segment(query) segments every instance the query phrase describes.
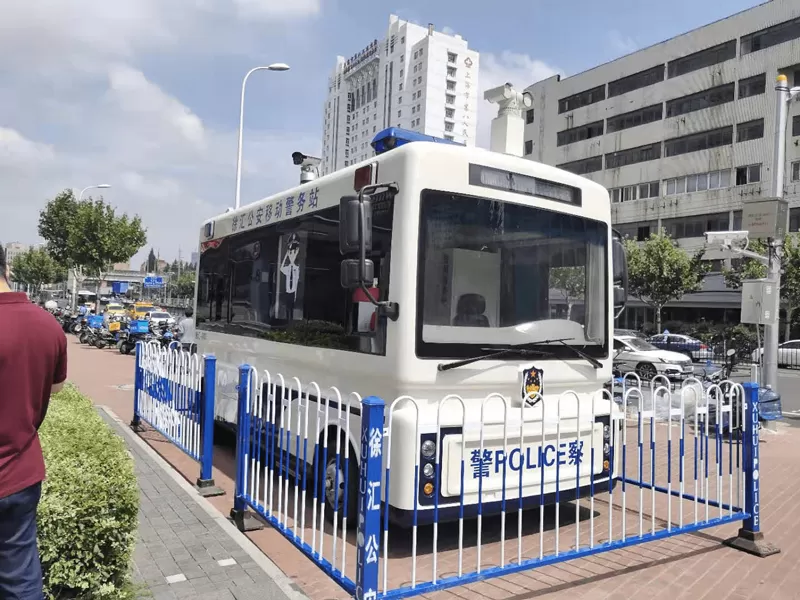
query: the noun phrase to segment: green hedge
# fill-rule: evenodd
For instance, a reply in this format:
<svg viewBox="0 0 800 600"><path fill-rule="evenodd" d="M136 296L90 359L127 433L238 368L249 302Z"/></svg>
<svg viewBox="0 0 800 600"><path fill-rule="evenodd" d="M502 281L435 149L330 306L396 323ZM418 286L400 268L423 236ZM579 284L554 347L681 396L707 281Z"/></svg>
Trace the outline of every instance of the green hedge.
<svg viewBox="0 0 800 600"><path fill-rule="evenodd" d="M130 563L136 539L139 503L139 494L133 461L122 440L112 431L95 410L91 401L69 386L52 398L47 417L39 432L43 448L47 472L38 513L39 548L43 567L46 591L50 598L123 599L130 591Z"/></svg>

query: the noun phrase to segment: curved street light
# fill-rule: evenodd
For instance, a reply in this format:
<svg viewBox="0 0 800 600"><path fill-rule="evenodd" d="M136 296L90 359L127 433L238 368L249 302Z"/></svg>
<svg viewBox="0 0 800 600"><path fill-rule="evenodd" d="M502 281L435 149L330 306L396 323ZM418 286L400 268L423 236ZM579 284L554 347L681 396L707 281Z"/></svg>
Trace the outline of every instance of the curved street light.
<svg viewBox="0 0 800 600"><path fill-rule="evenodd" d="M240 116L238 138L237 167L236 178L235 208L238 209L240 205L241 173L242 165L243 124L244 126L244 105L246 84L250 75L257 71L262 70L281 72L291 69L286 63L274 63L267 66L262 66L256 67L247 72L242 83L240 107Z"/></svg>
<svg viewBox="0 0 800 600"><path fill-rule="evenodd" d="M111 187L111 185L109 184L98 184L94 185L88 186L82 190L81 191L79 195L79 203L82 199L82 197L85 192L90 189L106 189Z"/></svg>

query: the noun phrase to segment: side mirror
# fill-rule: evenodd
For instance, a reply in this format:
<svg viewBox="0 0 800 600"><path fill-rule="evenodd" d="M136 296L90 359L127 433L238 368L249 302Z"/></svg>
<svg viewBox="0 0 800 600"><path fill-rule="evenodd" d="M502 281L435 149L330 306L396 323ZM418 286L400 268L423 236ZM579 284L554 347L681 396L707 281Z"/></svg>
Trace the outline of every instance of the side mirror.
<svg viewBox="0 0 800 600"><path fill-rule="evenodd" d="M342 287L346 289L358 289L364 286L371 287L374 282L374 264L372 260L367 259L363 261L363 271L362 268L362 263L361 259L346 259L341 262L340 273L340 282Z"/></svg>
<svg viewBox="0 0 800 600"><path fill-rule="evenodd" d="M359 196L344 196L340 198L339 217L339 248L342 255L352 254L362 252L362 244L364 253L370 252L372 248L372 205L370 196L366 195ZM363 227L362 224L362 211L363 213Z"/></svg>
<svg viewBox="0 0 800 600"><path fill-rule="evenodd" d="M619 235L615 233L612 242L612 266L613 296L614 309L616 310L618 315L626 305L628 292L628 272L627 259L624 246Z"/></svg>

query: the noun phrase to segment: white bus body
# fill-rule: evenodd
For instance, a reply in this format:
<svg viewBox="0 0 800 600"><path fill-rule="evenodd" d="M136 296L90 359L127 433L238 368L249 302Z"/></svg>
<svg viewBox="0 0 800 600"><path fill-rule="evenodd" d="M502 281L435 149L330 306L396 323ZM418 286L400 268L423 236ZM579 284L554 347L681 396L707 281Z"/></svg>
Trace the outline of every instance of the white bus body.
<svg viewBox="0 0 800 600"><path fill-rule="evenodd" d="M399 404L392 416L390 517L406 523L417 502L421 522L434 506L413 483L421 439L436 439L439 401L453 393L465 400L466 417L458 402L449 402L442 411L441 466L440 510L460 504L460 436L456 431L463 423L483 423L483 447L497 454L503 445L503 403L482 408L484 398L497 393L508 399L508 452L519 444L519 416L525 370L537 367L544 401L525 409L524 442L541 453L542 410L559 412L562 439L576 439L576 411L607 416L620 409L601 392L611 378L614 300L610 202L607 189L584 178L543 164L481 149L414 141L371 159L212 219L201 228L196 307L198 352L215 354L218 362L216 420L236 425L238 366L245 364L306 383L316 382L322 390L335 386L340 392L383 397L388 408L396 397L413 396L419 409L419 417L412 403ZM367 166L371 183L396 183L397 195L374 198L372 258L379 297L400 307L397 320L372 318L374 307L340 285L338 223L340 197L355 195L356 171L361 179ZM511 346L551 352L552 356L523 356L518 352L441 371L438 366ZM503 476L493 468L482 484L483 505L499 499ZM580 487L610 480L599 455L591 472L581 473ZM580 433L587 447L603 448L603 425L599 420ZM540 472L525 472L522 497L539 497ZM350 456L356 459L360 449L358 411L351 411ZM567 343L600 362L594 365L560 343L537 346L528 344L554 338L575 339ZM464 485L464 505L478 504L477 479ZM506 498L517 498L518 474L508 470ZM575 475L561 471L560 490L576 489ZM467 455L479 445L479 434L464 431ZM547 473L544 493L555 492L555 478ZM321 438L311 418L309 440ZM578 402L557 401L568 390ZM516 191L502 189L512 180ZM548 424L546 440L555 435Z"/></svg>

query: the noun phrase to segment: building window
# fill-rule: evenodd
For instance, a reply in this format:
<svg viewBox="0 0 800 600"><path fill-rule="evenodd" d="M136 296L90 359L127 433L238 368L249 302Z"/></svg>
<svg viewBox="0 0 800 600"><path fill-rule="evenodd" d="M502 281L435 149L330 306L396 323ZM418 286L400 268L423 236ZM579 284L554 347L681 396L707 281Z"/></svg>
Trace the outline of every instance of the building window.
<svg viewBox="0 0 800 600"><path fill-rule="evenodd" d="M667 101L667 117L672 117L704 109L733 101L735 97L735 83L730 83L692 94L671 100Z"/></svg>
<svg viewBox="0 0 800 600"><path fill-rule="evenodd" d="M449 141L453 141L454 139L455 138L451 135L444 135L444 139L445 139Z"/></svg>
<svg viewBox="0 0 800 600"><path fill-rule="evenodd" d="M649 225L639 226L637 229L637 233L636 240L640 242L646 241L650 237L651 229Z"/></svg>
<svg viewBox="0 0 800 600"><path fill-rule="evenodd" d="M402 110L398 110L398 118L402 117Z"/></svg>
<svg viewBox="0 0 800 600"><path fill-rule="evenodd" d="M531 140L526 140L524 146L524 151L525 155L531 155L533 151L533 141Z"/></svg>
<svg viewBox="0 0 800 600"><path fill-rule="evenodd" d="M451 94L446 94L446 103L449 104L455 104L455 95Z"/></svg>
<svg viewBox="0 0 800 600"><path fill-rule="evenodd" d="M557 167L579 175L586 174L602 170L602 155L589 158L556 165Z"/></svg>
<svg viewBox="0 0 800 600"><path fill-rule="evenodd" d="M660 64L651 68L625 77L608 83L608 97L611 98L622 94L649 86L664 80L664 65Z"/></svg>
<svg viewBox="0 0 800 600"><path fill-rule="evenodd" d="M449 91L455 91L456 85L456 83L452 81L447 81L446 84L446 89Z"/></svg>
<svg viewBox="0 0 800 600"><path fill-rule="evenodd" d="M741 40L741 54L744 55L774 46L791 40L800 38L800 18L796 18L742 37Z"/></svg>
<svg viewBox="0 0 800 600"><path fill-rule="evenodd" d="M661 147L660 143L655 143L611 153L605 155L605 169L616 168L657 159L661 157Z"/></svg>
<svg viewBox="0 0 800 600"><path fill-rule="evenodd" d="M796 161L791 163L791 181L794 182L800 181L800 161Z"/></svg>
<svg viewBox="0 0 800 600"><path fill-rule="evenodd" d="M623 114L607 119L607 133L615 132L657 121L662 119L663 115L663 106L660 104L650 106Z"/></svg>
<svg viewBox="0 0 800 600"><path fill-rule="evenodd" d="M736 57L736 51L737 43L735 39L710 48L705 49L669 62L667 66L668 77L672 78L710 66Z"/></svg>
<svg viewBox="0 0 800 600"><path fill-rule="evenodd" d="M578 93L571 96L560 99L558 109L559 114L569 111L601 101L605 99L605 84L595 88Z"/></svg>
<svg viewBox="0 0 800 600"><path fill-rule="evenodd" d="M526 124L532 124L534 121L534 109L527 109L525 115L525 120Z"/></svg>
<svg viewBox="0 0 800 600"><path fill-rule="evenodd" d="M447 54L447 59L448 63L453 64L457 63L457 54L449 52Z"/></svg>
<svg viewBox="0 0 800 600"><path fill-rule="evenodd" d="M403 100L403 98L404 97L400 96L398 98L398 104L402 104Z"/></svg>
<svg viewBox="0 0 800 600"><path fill-rule="evenodd" d="M400 69L399 75L401 79L404 75L404 69Z"/></svg>
<svg viewBox="0 0 800 600"><path fill-rule="evenodd" d="M445 122L444 126L444 130L447 132L452 132L454 128L454 124L449 122Z"/></svg>
<svg viewBox="0 0 800 600"><path fill-rule="evenodd" d="M454 114L455 110L454 108L446 108L445 111L445 118L451 119L454 118Z"/></svg>
<svg viewBox="0 0 800 600"><path fill-rule="evenodd" d="M421 57L423 56L424 48L420 48L419 51L419 56Z"/></svg>
<svg viewBox="0 0 800 600"><path fill-rule="evenodd" d="M415 114L416 112L416 107L414 106L412 106L412 114Z"/></svg>
<svg viewBox="0 0 800 600"><path fill-rule="evenodd" d="M759 139L763 138L764 132L764 118L743 123L737 124L737 142Z"/></svg>
<svg viewBox="0 0 800 600"><path fill-rule="evenodd" d="M663 228L675 239L686 238L693 238L702 237L706 231L726 231L729 227L729 214L726 212L708 215L670 219L665 219L662 223Z"/></svg>
<svg viewBox="0 0 800 600"><path fill-rule="evenodd" d="M664 141L665 156L675 156L698 151L719 147L732 144L733 140L733 125L721 128L671 139Z"/></svg>
<svg viewBox="0 0 800 600"><path fill-rule="evenodd" d="M796 232L800 231L800 208L792 208L789 212L789 232Z"/></svg>
<svg viewBox="0 0 800 600"><path fill-rule="evenodd" d="M764 94L766 86L766 74L756 75L756 76L740 80L739 83L739 89L738 96L740 99L757 95Z"/></svg>
<svg viewBox="0 0 800 600"><path fill-rule="evenodd" d="M799 115L792 117L792 136L800 136L800 115Z"/></svg>
<svg viewBox="0 0 800 600"><path fill-rule="evenodd" d="M418 57L419 52L418 54L418 52L414 52L413 58L416 60Z"/></svg>
<svg viewBox="0 0 800 600"><path fill-rule="evenodd" d="M660 182L658 181L640 184L639 185L639 199L642 199L658 197L660 192Z"/></svg>
<svg viewBox="0 0 800 600"><path fill-rule="evenodd" d="M448 66L447 69L447 76L450 77L456 77L456 73L457 73L456 67Z"/></svg>
<svg viewBox="0 0 800 600"><path fill-rule="evenodd" d="M761 166L762 165L759 164L753 165L738 167L736 169L736 186L745 185L760 182Z"/></svg>
<svg viewBox="0 0 800 600"><path fill-rule="evenodd" d="M602 136L604 132L603 121L599 121L562 131L557 133L557 146L561 146L572 143L597 137Z"/></svg>

